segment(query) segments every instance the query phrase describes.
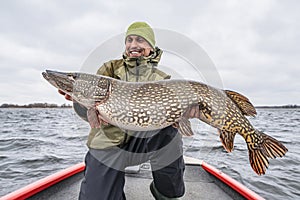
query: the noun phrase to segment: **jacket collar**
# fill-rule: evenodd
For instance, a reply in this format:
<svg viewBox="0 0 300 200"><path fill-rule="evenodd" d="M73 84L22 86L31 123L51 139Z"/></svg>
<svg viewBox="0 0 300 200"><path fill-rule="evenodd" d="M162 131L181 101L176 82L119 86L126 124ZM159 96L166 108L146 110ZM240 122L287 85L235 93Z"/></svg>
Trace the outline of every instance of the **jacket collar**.
<svg viewBox="0 0 300 200"><path fill-rule="evenodd" d="M127 67L132 68L133 68L145 65L149 66L150 65L152 67L156 67L158 64L161 58L163 51L156 47L153 53L146 57L143 56L135 58L133 57L128 57L125 52L123 55L123 59L127 66Z"/></svg>
<svg viewBox="0 0 300 200"><path fill-rule="evenodd" d="M123 59L125 67L126 68L119 68L113 73L117 76L122 80L128 81L132 76L136 77L136 81L140 80L139 79L139 76L142 76L146 74L152 70L152 73L158 64L161 58L163 51L156 47L153 53L147 57L143 57L143 56L135 58L129 57L124 53L123 55Z"/></svg>

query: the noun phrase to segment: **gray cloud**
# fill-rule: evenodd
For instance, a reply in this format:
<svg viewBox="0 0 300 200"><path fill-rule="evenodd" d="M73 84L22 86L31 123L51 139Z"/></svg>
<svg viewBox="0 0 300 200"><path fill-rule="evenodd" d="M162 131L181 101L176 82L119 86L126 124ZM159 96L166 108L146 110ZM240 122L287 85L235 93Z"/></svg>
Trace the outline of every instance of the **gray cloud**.
<svg viewBox="0 0 300 200"><path fill-rule="evenodd" d="M235 1L231 0L223 1L191 1L184 3L180 1L152 1L146 7L136 0L132 1L41 1L30 0L26 1L3 1L0 10L0 70L0 103L21 103L44 102L65 103L64 99L47 83L41 78L41 72L47 68L65 71L78 71L91 51L110 38L125 31L128 25L134 21L147 21L154 27L175 31L185 35L197 43L205 50L215 64L224 83L224 87L241 92L250 98L255 105L295 104L299 104L300 91L298 57L300 49L299 38L300 30L298 9L300 3L296 1Z"/></svg>

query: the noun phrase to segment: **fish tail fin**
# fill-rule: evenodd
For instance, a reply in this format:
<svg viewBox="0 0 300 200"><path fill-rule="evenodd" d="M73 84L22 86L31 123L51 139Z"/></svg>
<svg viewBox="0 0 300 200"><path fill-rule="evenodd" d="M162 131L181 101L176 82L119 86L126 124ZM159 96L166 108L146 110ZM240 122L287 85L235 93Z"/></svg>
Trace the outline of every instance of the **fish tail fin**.
<svg viewBox="0 0 300 200"><path fill-rule="evenodd" d="M272 158L273 159L277 157L281 157L285 155L285 154L288 150L284 145L272 137L267 135L262 132L256 130L252 133L247 135L245 139L247 143L249 155L249 158L252 169L259 175L265 174L266 169L268 168L268 164L269 164L268 158Z"/></svg>
<svg viewBox="0 0 300 200"><path fill-rule="evenodd" d="M226 130L219 130L219 136L223 146L226 150L228 152L232 152L232 151L234 147L234 141L235 133L224 131Z"/></svg>

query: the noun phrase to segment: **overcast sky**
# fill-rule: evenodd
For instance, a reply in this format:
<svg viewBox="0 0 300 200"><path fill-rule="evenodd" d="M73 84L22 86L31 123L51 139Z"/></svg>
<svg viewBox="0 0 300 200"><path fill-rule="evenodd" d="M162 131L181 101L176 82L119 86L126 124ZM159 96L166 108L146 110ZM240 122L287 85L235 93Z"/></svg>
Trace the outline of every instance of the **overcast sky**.
<svg viewBox="0 0 300 200"><path fill-rule="evenodd" d="M135 21L146 21L155 29L163 29L182 34L203 48L214 64L225 88L237 91L247 96L256 105L267 105L300 104L300 68L299 64L300 52L300 1L294 0L279 1L275 0L252 0L246 1L230 0L160 1L106 1L96 0L92 1L30 0L19 1L15 0L3 0L0 7L0 95L0 103L11 103L26 104L36 102L45 102L61 104L66 102L62 96L48 83L41 77L41 72L47 69L55 69L63 71L79 71L91 52L113 37L123 33L130 24ZM115 49L121 54L124 49Z"/></svg>

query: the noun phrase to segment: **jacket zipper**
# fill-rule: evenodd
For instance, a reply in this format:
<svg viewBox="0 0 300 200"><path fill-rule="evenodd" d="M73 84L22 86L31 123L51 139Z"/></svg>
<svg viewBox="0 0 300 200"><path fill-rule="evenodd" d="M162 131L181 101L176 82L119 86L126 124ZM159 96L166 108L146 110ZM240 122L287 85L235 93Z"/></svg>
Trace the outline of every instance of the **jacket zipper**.
<svg viewBox="0 0 300 200"><path fill-rule="evenodd" d="M139 66L140 64L139 57L136 61L136 82L139 82Z"/></svg>

